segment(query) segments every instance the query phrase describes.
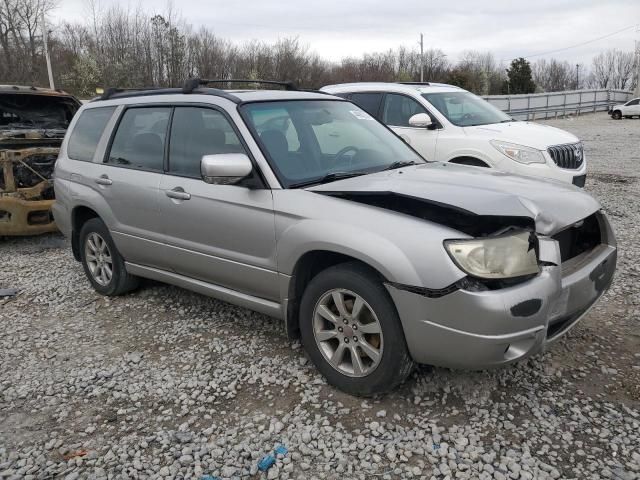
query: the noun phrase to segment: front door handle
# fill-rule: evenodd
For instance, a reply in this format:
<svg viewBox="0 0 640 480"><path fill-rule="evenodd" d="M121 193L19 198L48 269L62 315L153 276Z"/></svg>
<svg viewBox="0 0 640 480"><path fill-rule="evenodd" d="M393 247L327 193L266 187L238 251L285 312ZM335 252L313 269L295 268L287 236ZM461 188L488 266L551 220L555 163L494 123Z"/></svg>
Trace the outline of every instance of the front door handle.
<svg viewBox="0 0 640 480"><path fill-rule="evenodd" d="M178 200L190 200L191 196L192 195L186 192L180 187L173 188L175 189L165 191L167 197Z"/></svg>
<svg viewBox="0 0 640 480"><path fill-rule="evenodd" d="M104 174L99 177L100 178L95 179L95 183L100 184L98 185L108 186L113 184L112 180L105 174Z"/></svg>

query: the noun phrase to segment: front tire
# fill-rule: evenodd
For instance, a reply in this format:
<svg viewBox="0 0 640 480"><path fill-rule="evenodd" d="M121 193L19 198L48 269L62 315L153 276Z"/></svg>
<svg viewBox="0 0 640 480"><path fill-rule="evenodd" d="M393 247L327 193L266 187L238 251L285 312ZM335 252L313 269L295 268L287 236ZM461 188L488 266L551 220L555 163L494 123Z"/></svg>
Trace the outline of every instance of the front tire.
<svg viewBox="0 0 640 480"><path fill-rule="evenodd" d="M119 253L105 224L98 218L92 218L83 225L80 232L80 249L81 261L86 275L95 290L99 293L106 296L118 296L133 290L138 286L139 279L126 271L123 259Z"/></svg>
<svg viewBox="0 0 640 480"><path fill-rule="evenodd" d="M398 314L389 294L375 274L366 267L356 262L349 262L326 269L313 278L305 290L301 300L300 317L300 328L302 343L314 364L330 383L341 390L354 395L368 396L388 392L405 380L412 370L413 362L409 354Z"/></svg>
<svg viewBox="0 0 640 480"><path fill-rule="evenodd" d="M612 118L616 120L620 120L622 117L622 115L620 111L617 110L612 113Z"/></svg>

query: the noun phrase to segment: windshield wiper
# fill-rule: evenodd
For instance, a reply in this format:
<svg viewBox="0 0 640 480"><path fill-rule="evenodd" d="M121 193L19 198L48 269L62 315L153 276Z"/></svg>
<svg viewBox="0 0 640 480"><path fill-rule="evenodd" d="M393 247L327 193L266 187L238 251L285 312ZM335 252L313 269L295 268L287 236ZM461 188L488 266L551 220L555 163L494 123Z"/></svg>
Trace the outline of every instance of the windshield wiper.
<svg viewBox="0 0 640 480"><path fill-rule="evenodd" d="M409 160L411 161L396 161L392 163L386 167L379 171L384 171L391 170L403 167L417 164L417 162L413 160Z"/></svg>
<svg viewBox="0 0 640 480"><path fill-rule="evenodd" d="M329 183L330 182L343 179L359 176L367 174L369 172L356 171L351 172L335 172L329 173L318 179L310 180L293 184L288 187L291 188L299 188L319 184Z"/></svg>

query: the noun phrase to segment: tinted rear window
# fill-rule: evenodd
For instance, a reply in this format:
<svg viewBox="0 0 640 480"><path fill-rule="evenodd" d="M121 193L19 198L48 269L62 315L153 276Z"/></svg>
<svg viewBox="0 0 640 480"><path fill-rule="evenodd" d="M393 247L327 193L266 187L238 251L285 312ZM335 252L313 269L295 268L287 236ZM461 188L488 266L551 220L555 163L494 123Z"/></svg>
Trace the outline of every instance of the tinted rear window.
<svg viewBox="0 0 640 480"><path fill-rule="evenodd" d="M128 168L157 171L163 171L164 148L165 140L171 109L167 107L141 107L127 109L123 115L114 138L108 159L108 163Z"/></svg>
<svg viewBox="0 0 640 480"><path fill-rule="evenodd" d="M382 95L381 93L353 93L349 98L351 101L360 107L372 116L377 117L378 112Z"/></svg>
<svg viewBox="0 0 640 480"><path fill-rule="evenodd" d="M69 139L67 150L68 157L75 160L88 161L92 161L94 155L99 141L107 123L111 117L116 107L101 107L86 110L81 114Z"/></svg>

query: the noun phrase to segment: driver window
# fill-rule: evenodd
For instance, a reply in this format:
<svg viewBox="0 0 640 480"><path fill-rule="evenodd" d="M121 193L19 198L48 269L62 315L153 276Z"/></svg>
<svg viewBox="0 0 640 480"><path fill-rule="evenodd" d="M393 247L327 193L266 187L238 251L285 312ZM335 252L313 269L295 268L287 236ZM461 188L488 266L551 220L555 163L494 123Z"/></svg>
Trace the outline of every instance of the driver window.
<svg viewBox="0 0 640 480"><path fill-rule="evenodd" d="M409 120L413 115L420 113L428 113L425 108L412 98L403 95L395 94L386 94L385 96L383 110L383 123L391 126L410 127Z"/></svg>
<svg viewBox="0 0 640 480"><path fill-rule="evenodd" d="M176 107L171 128L169 156L169 173L171 174L196 178L201 178L201 158L205 155L228 153L244 153L245 151L231 125L224 115L217 110L198 107Z"/></svg>
<svg viewBox="0 0 640 480"><path fill-rule="evenodd" d="M631 101L627 104L627 106L638 105L640 103L640 99L635 99Z"/></svg>

